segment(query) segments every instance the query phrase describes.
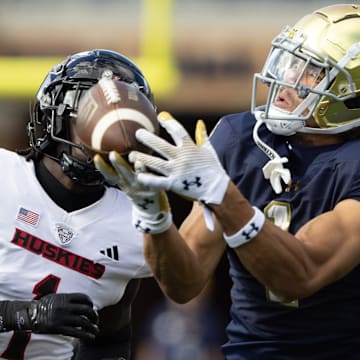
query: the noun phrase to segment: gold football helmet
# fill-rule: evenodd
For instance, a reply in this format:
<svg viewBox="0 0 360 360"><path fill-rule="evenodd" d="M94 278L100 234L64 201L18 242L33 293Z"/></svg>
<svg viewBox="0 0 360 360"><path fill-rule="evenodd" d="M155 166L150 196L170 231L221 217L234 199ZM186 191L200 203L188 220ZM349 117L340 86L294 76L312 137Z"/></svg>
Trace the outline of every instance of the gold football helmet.
<svg viewBox="0 0 360 360"><path fill-rule="evenodd" d="M288 136L297 132L318 133L341 133L360 125L360 5L341 4L325 7L303 17L293 27L287 26L282 31L272 42L272 47L261 73L255 74L251 108L257 119L266 124L269 130L277 134ZM292 111L286 111L275 105L277 96L284 87L295 89L298 95L303 101ZM261 83L268 85L268 94L265 106L257 106L258 88ZM314 86L308 86L303 80L305 76L314 78ZM306 126L306 121L313 117L318 127L312 127Z"/></svg>

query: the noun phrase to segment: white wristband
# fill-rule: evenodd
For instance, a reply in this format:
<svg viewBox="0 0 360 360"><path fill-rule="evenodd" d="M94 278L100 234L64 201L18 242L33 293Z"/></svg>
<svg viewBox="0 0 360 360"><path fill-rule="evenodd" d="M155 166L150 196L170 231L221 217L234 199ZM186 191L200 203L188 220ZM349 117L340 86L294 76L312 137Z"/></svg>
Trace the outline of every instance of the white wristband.
<svg viewBox="0 0 360 360"><path fill-rule="evenodd" d="M256 237L261 230L264 224L265 220L265 215L257 207L253 207L255 212L253 217L249 221L246 225L233 235L228 236L224 233L223 235L225 240L229 246L229 247L234 248L238 247L250 241L255 237Z"/></svg>
<svg viewBox="0 0 360 360"><path fill-rule="evenodd" d="M132 217L132 222L135 229L143 233L157 234L165 231L170 228L173 222L172 219L172 213L169 211L160 212L154 216L145 216L148 214L139 211L133 206Z"/></svg>

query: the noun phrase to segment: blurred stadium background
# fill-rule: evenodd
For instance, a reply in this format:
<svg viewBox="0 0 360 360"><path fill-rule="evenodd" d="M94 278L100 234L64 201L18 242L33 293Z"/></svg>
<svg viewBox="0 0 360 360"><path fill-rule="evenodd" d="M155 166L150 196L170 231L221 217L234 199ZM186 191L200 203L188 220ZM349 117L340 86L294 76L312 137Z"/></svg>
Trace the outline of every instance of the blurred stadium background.
<svg viewBox="0 0 360 360"><path fill-rule="evenodd" d="M223 113L238 111L249 106L251 93L252 73L260 70L273 36L278 33L284 24L293 23L302 14L329 3L323 0L313 1L276 0L271 3L265 0L250 1L245 0L77 0L0 0L0 118L1 130L0 143L10 146L24 140L23 124L28 115L28 106L44 76L52 66L68 54L92 48L108 48L125 54L140 65L150 82L155 93L159 109L167 109L190 123L199 115L210 123Z"/></svg>
<svg viewBox="0 0 360 360"><path fill-rule="evenodd" d="M260 71L273 38L285 24L293 24L300 16L320 7L334 3L330 1L258 0L114 0L0 0L0 146L12 149L27 146L25 127L28 117L29 104L33 99L39 85L51 67L69 54L93 48L105 48L115 50L128 56L142 68L152 87L159 110L170 111L192 131L195 120L200 117L212 128L222 114L244 110L250 106L253 72ZM150 305L160 299L161 294L152 281L145 283L134 309L135 329L135 348L139 340L141 324ZM219 274L220 280L216 282L214 300L227 315L229 282L226 278L226 271L220 267ZM179 199L172 199L176 207L175 220L180 222L190 206Z"/></svg>

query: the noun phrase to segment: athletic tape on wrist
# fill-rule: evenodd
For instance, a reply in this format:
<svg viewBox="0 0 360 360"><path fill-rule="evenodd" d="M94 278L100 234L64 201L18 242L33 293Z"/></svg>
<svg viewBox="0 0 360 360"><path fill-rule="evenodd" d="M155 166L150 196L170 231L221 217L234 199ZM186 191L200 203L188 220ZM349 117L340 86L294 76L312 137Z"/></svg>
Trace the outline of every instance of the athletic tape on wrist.
<svg viewBox="0 0 360 360"><path fill-rule="evenodd" d="M254 211L255 211L254 215L245 226L241 228L238 232L232 235L228 236L224 233L223 234L225 240L229 246L229 247L234 248L238 247L250 241L255 237L256 237L261 230L264 224L265 220L265 215L257 207L253 207Z"/></svg>

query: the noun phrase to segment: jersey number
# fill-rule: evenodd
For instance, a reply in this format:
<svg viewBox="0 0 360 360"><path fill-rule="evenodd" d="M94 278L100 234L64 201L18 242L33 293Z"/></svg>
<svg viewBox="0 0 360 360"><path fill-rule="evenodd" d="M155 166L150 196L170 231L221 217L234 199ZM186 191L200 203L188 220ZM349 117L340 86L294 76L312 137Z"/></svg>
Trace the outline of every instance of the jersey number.
<svg viewBox="0 0 360 360"><path fill-rule="evenodd" d="M272 201L270 204L265 207L264 212L267 219L271 221L277 226L283 230L288 231L290 225L291 215L291 211L290 206L288 203L276 201ZM281 302L270 290L266 288L266 295L268 300L275 302ZM299 307L298 300L294 300L288 303L282 303L283 305L288 306Z"/></svg>
<svg viewBox="0 0 360 360"><path fill-rule="evenodd" d="M30 340L31 336L31 332L18 331L14 331L7 348L1 355L1 358L11 360L15 359L19 360L23 360L24 358L25 349ZM57 291L60 280L60 278L54 275L50 274L36 284L33 289L34 299L38 299L43 296L52 293L56 293Z"/></svg>

